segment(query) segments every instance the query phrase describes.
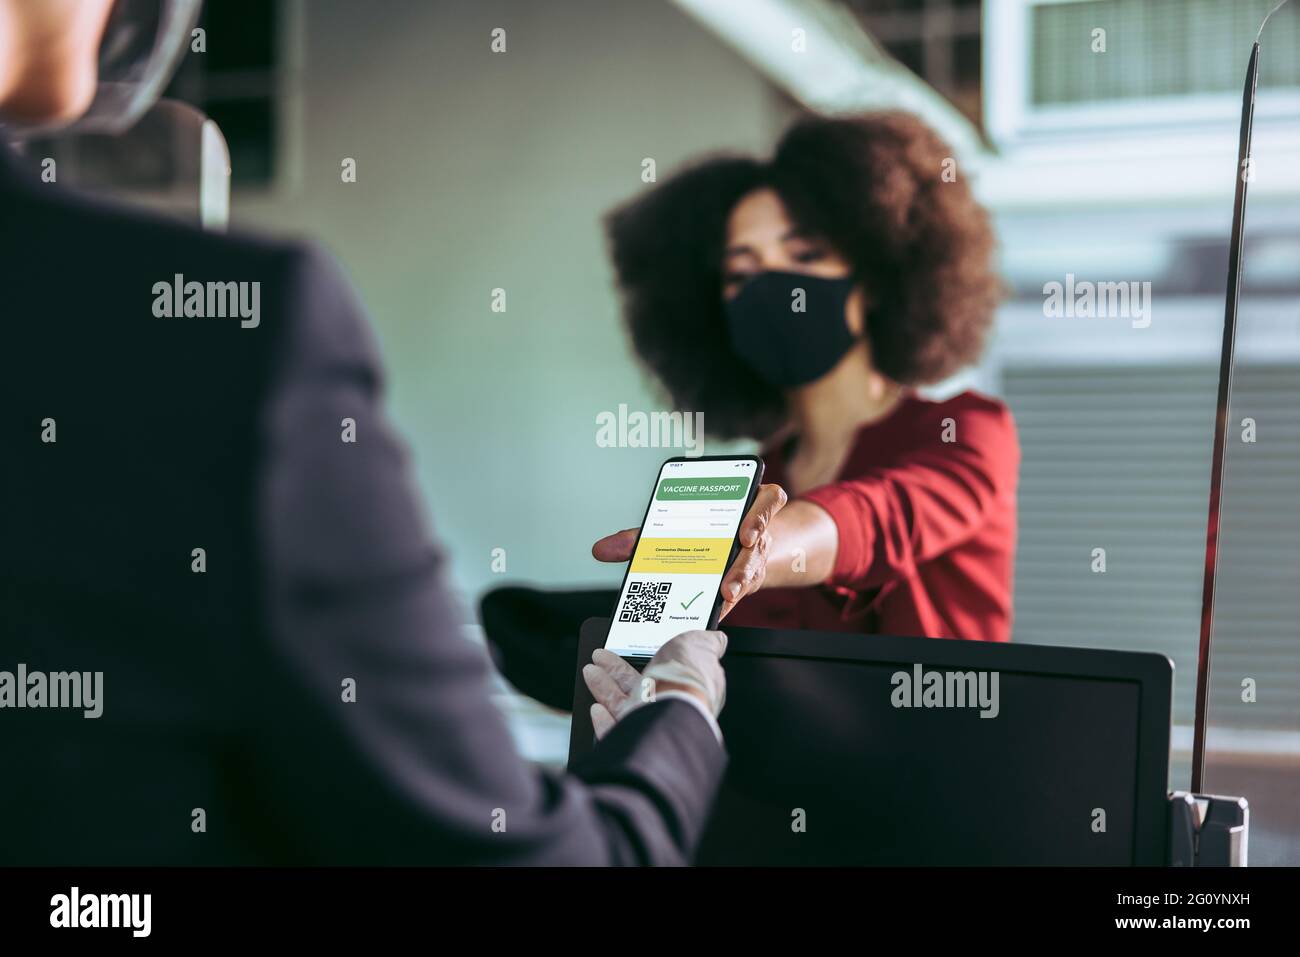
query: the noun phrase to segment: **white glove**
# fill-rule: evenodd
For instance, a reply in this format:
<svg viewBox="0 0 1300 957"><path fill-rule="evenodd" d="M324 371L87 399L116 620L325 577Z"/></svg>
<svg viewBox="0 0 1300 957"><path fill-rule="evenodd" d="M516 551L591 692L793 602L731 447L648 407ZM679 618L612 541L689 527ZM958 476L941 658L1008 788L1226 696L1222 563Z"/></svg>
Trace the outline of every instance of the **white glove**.
<svg viewBox="0 0 1300 957"><path fill-rule="evenodd" d="M661 647L642 673L642 679L650 678L657 685L680 685L696 691L715 718L722 710L725 700L726 680L720 661L727 647L727 637L723 632L696 630L678 635Z"/></svg>
<svg viewBox="0 0 1300 957"><path fill-rule="evenodd" d="M630 711L659 697L680 697L695 705L709 720L716 734L721 737L715 721L725 702L725 676L719 660L727 645L726 635L718 631L691 631L677 636L662 646L640 675L620 657L602 648L593 652L593 663L583 667L583 677L596 702L591 707L591 718L597 738L602 737Z"/></svg>

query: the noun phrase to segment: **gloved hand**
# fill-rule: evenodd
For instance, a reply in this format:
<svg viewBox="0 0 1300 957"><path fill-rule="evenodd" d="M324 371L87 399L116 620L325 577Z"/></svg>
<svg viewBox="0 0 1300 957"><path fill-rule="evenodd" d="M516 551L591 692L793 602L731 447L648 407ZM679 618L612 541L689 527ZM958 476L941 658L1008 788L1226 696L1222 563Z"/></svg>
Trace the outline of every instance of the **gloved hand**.
<svg viewBox="0 0 1300 957"><path fill-rule="evenodd" d="M602 648L593 652L593 663L583 667L583 677L596 702L590 707L593 727L598 738L603 737L627 713L665 693L673 692L688 695L715 717L721 712L725 699L725 676L719 661L727 645L726 635L719 631L696 630L679 635L663 645L640 674L620 657Z"/></svg>
<svg viewBox="0 0 1300 957"><path fill-rule="evenodd" d="M686 691L701 700L715 718L721 713L725 700L726 679L720 661L727 647L727 636L721 631L695 630L678 635L661 647L642 673L642 678L652 680L658 693L673 690Z"/></svg>

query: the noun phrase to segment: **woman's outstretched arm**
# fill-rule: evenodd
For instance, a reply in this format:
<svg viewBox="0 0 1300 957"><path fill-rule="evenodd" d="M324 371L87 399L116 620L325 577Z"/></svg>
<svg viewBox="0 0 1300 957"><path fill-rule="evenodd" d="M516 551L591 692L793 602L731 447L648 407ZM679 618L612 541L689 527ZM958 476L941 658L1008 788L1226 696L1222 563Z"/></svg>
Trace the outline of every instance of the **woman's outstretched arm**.
<svg viewBox="0 0 1300 957"><path fill-rule="evenodd" d="M939 441L913 449L852 479L824 485L787 505L772 521L769 532L770 542L764 587L799 587L826 583L860 589L876 587L913 573L918 565L947 552L976 534L1000 498L1015 494L1019 450L1010 413L1000 405L984 401L963 412L953 441Z"/></svg>
<svg viewBox="0 0 1300 957"><path fill-rule="evenodd" d="M839 530L834 519L824 508L810 501L797 500L789 503L773 520L769 530L770 542L764 588L804 587L825 583L832 575L839 547Z"/></svg>

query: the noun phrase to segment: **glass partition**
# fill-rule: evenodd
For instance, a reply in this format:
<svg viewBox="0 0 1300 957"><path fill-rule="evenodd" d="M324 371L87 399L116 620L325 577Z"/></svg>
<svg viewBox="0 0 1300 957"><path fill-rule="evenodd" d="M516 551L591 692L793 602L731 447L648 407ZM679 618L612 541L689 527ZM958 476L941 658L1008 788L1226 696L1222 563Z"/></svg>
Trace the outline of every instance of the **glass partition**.
<svg viewBox="0 0 1300 957"><path fill-rule="evenodd" d="M1293 96L1261 81L1291 56L1291 47L1272 34L1272 23L1261 40L1261 78L1255 111L1258 119L1249 162L1243 173L1248 179L1241 294L1231 398L1227 411L1217 548L1218 564L1208 690L1204 792L1246 796L1251 803L1250 864L1300 864L1300 683L1300 433L1300 208L1280 198L1295 178L1294 168L1282 158L1288 138L1285 130L1267 120L1294 108Z"/></svg>

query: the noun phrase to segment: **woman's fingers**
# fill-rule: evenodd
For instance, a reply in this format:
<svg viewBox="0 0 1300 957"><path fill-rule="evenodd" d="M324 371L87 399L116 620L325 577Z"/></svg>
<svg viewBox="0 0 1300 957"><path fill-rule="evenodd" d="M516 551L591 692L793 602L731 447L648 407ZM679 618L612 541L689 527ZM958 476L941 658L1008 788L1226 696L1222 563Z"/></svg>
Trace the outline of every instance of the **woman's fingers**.
<svg viewBox="0 0 1300 957"><path fill-rule="evenodd" d="M742 547L752 547L775 516L787 502L788 497L783 488L775 484L763 484L760 488L751 507L742 521L739 531L739 539Z"/></svg>
<svg viewBox="0 0 1300 957"><path fill-rule="evenodd" d="M767 558L772 545L768 527L772 519L787 502L786 492L778 485L764 485L760 489L754 503L742 524L741 535L742 548L738 553L721 586L722 605L720 617L725 617L739 600L761 588L766 574Z"/></svg>
<svg viewBox="0 0 1300 957"><path fill-rule="evenodd" d="M634 528L624 530L605 537L597 541L593 546L592 551L593 557L602 562L623 562L631 559L639 530Z"/></svg>
<svg viewBox="0 0 1300 957"><path fill-rule="evenodd" d="M767 530L772 520L786 504L788 497L779 485L767 484L761 486L753 504L742 522L739 537L742 547L722 583L720 619L725 617L742 598L760 589L765 578L767 559L771 546L770 536Z"/></svg>
<svg viewBox="0 0 1300 957"><path fill-rule="evenodd" d="M721 590L724 605L737 603L743 597L756 591L762 582L766 566L767 554L769 546L769 537L764 533L759 538L757 545L740 551L724 579Z"/></svg>
<svg viewBox="0 0 1300 957"><path fill-rule="evenodd" d="M720 618L724 618L741 599L757 591L761 588L766 576L767 556L770 546L770 537L764 532L760 537L756 547L743 550L739 553L722 586L723 603L721 607Z"/></svg>

